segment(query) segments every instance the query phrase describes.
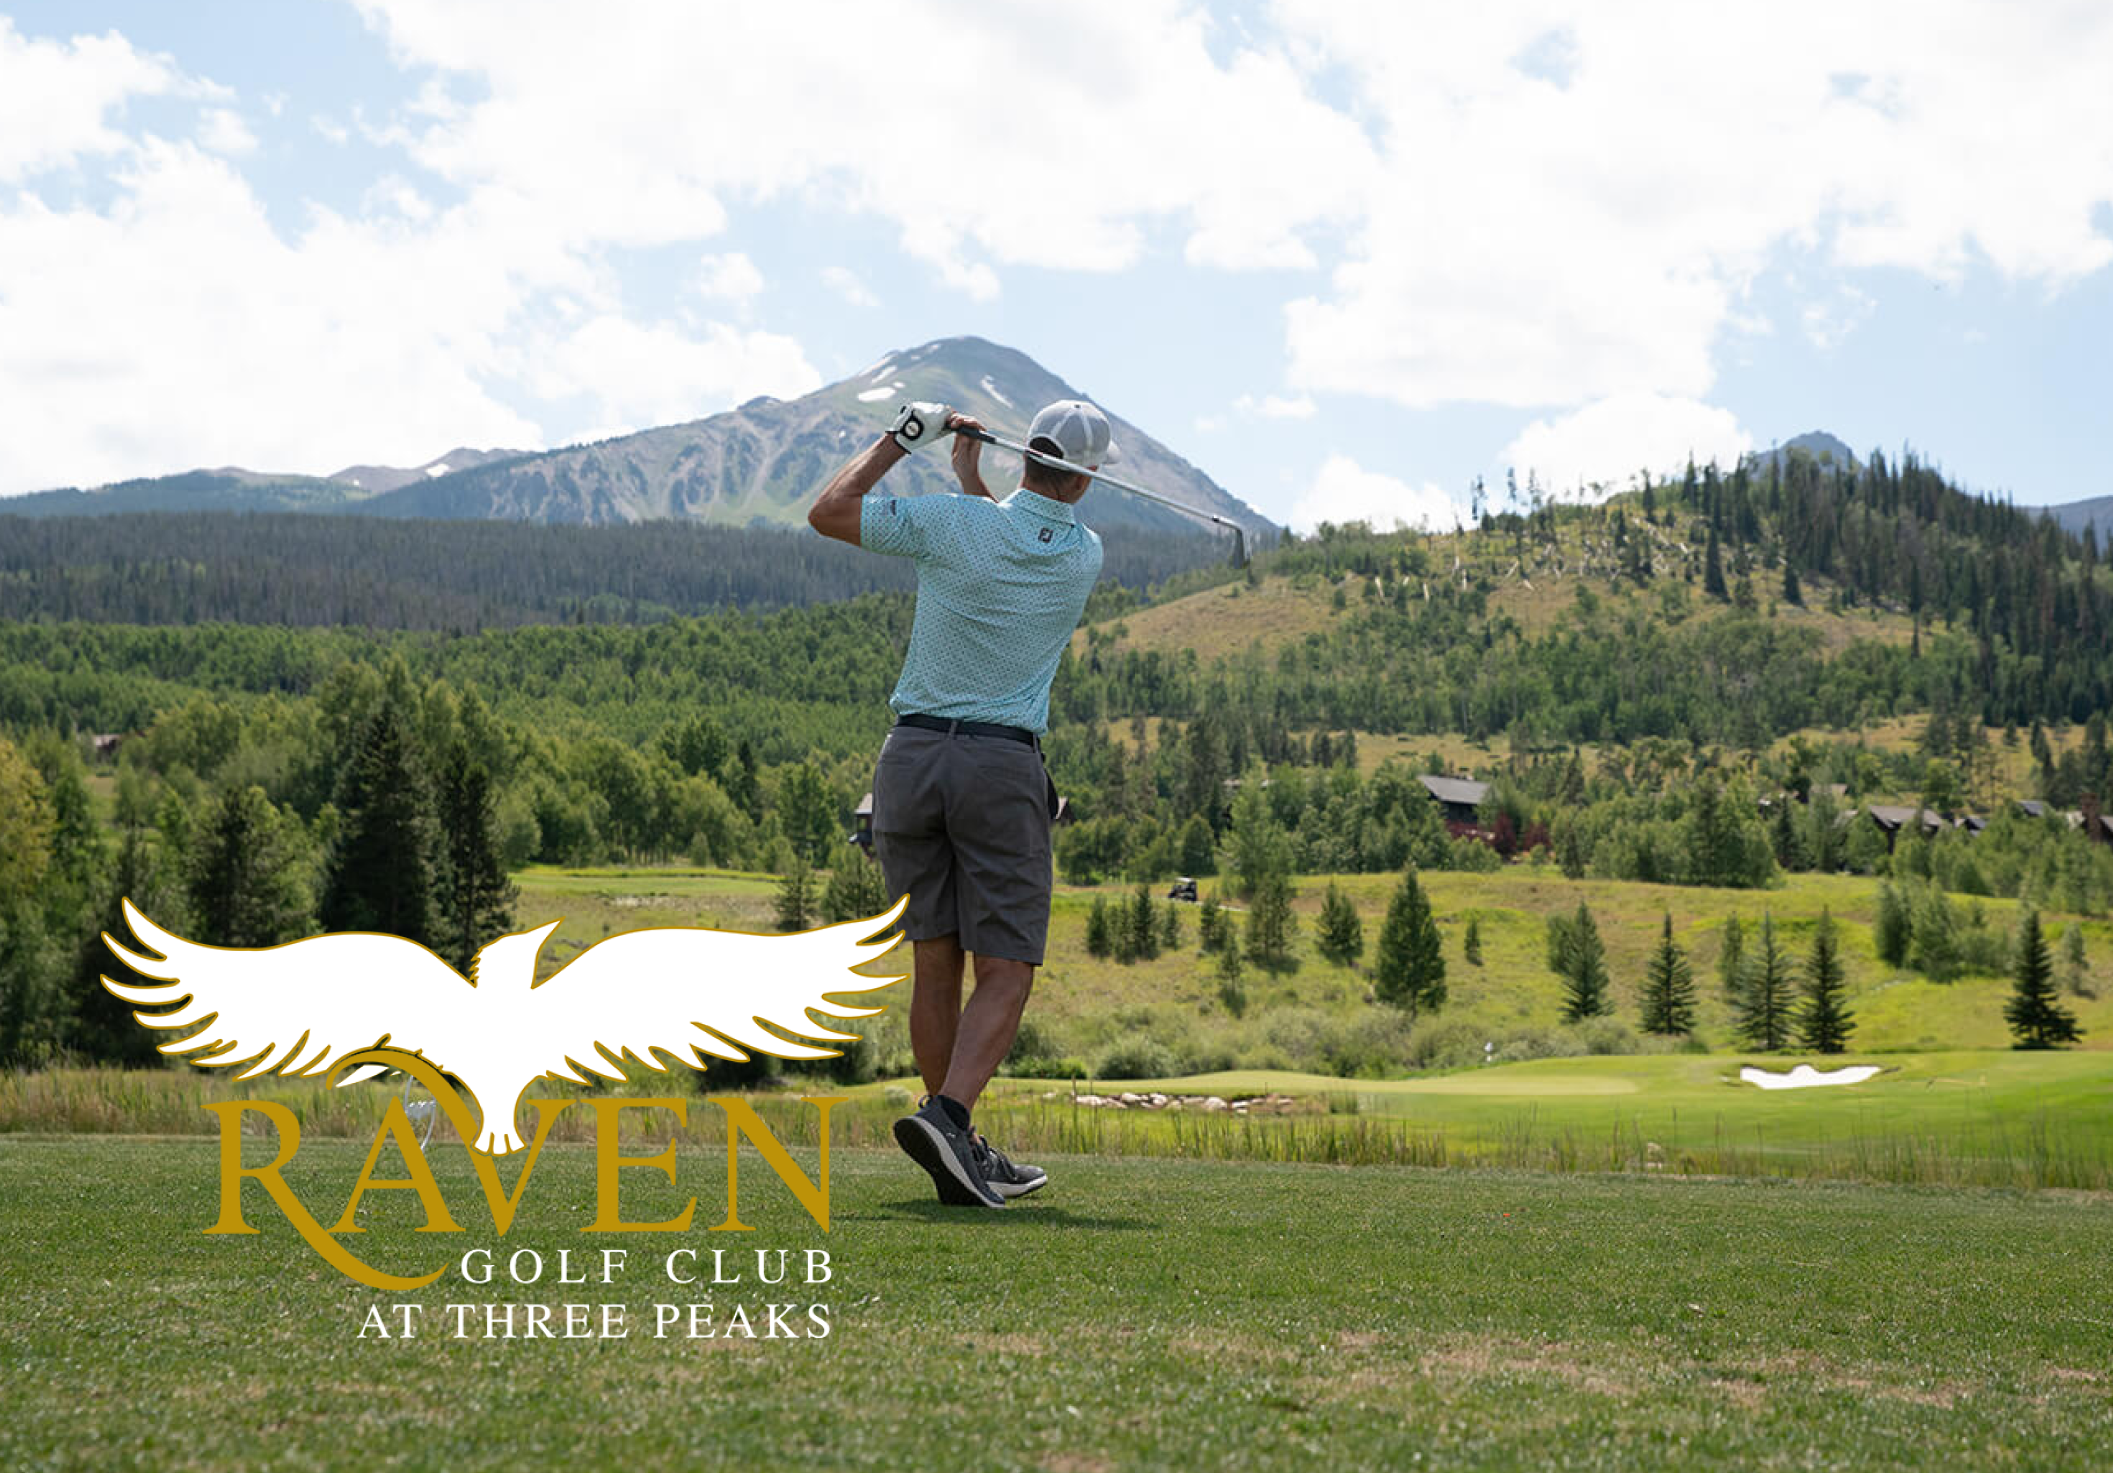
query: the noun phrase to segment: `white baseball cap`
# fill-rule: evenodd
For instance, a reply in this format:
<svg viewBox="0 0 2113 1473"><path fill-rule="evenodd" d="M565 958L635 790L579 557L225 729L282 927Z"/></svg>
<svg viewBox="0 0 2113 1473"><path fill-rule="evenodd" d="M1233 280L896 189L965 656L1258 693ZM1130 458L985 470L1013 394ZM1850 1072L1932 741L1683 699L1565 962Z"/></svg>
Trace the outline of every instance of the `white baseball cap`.
<svg viewBox="0 0 2113 1473"><path fill-rule="evenodd" d="M1029 429L1027 438L1030 445L1037 439L1046 439L1057 445L1062 459L1092 468L1119 460L1119 451L1113 441L1110 423L1104 413L1091 403L1078 400L1062 400L1047 405L1037 412Z"/></svg>

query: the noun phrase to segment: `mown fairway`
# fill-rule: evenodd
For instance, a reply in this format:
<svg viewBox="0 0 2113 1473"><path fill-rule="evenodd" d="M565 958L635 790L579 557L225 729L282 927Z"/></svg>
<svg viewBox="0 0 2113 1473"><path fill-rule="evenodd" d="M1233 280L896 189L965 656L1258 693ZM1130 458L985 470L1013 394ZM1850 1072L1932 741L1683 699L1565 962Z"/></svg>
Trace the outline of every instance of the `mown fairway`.
<svg viewBox="0 0 2113 1473"><path fill-rule="evenodd" d="M409 1300L441 1303L623 1301L634 1311L630 1340L556 1342L356 1339L367 1306L386 1300L324 1267L252 1190L253 1238L201 1236L217 1207L210 1142L15 1138L0 1144L1 1463L8 1467L675 1466L1096 1469L1140 1465L1311 1468L1409 1465L1692 1467L1710 1460L1783 1467L2099 1467L2113 1434L2113 1324L2102 1289L2113 1246L2113 1201L2093 1196L1057 1158L1047 1194L1002 1214L966 1217L931 1206L916 1170L890 1152L837 1153L834 1231L824 1238L759 1164L743 1173L742 1213L757 1233L632 1236L632 1270L617 1288L471 1288L451 1274ZM658 1280L660 1253L728 1245L830 1248L837 1278L811 1291L718 1290L718 1309L780 1297L833 1305L835 1332L824 1341L653 1340L639 1319L652 1300L703 1297ZM495 1240L456 1149L434 1158L465 1235L419 1236L414 1203L370 1197L359 1252L392 1267L430 1266ZM576 1231L593 1201L587 1150L552 1146L504 1248L607 1246ZM629 1170L624 1207L638 1219L669 1215L694 1191L701 1225L722 1207L720 1161L686 1147L679 1190ZM287 1179L328 1222L359 1165L359 1145L311 1141Z"/></svg>

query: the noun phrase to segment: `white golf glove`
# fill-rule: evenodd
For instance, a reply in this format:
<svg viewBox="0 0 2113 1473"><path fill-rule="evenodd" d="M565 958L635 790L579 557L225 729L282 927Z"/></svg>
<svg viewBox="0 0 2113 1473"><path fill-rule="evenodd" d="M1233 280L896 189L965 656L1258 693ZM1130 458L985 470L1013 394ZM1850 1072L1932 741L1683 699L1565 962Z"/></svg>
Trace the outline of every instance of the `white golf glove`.
<svg viewBox="0 0 2113 1473"><path fill-rule="evenodd" d="M889 431L899 446L908 453L934 443L946 433L946 426L954 411L944 403L910 402L900 408Z"/></svg>

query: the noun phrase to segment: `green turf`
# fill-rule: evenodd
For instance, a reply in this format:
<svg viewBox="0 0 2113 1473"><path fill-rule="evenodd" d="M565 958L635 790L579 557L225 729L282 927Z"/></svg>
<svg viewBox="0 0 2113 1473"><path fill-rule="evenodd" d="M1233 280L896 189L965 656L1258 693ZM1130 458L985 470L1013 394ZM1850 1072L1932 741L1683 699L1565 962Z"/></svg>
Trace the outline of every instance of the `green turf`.
<svg viewBox="0 0 2113 1473"><path fill-rule="evenodd" d="M834 1231L824 1238L759 1167L744 1171L743 1212L758 1232L632 1238L634 1272L619 1289L469 1290L450 1275L415 1302L689 1298L654 1286L654 1248L829 1246L837 1280L783 1297L832 1303L835 1333L821 1341L368 1341L354 1337L374 1294L330 1271L259 1204L254 1238L200 1236L214 1209L213 1148L207 1141L16 1139L0 1142L0 1314L0 1467L966 1467L970 1468L1548 1466L2097 1467L2113 1432L2113 1323L2101 1292L2113 1245L2113 1204L2103 1197L1056 1158L1047 1195L996 1215L937 1210L913 1168L889 1152L837 1153ZM418 1236L413 1204L374 1197L360 1251L400 1268L495 1244L454 1150L434 1159L470 1233ZM505 1248L607 1245L576 1230L591 1202L591 1158L582 1148L551 1147ZM310 1142L288 1177L319 1211L336 1211L359 1157L352 1143ZM719 1162L686 1148L680 1192L701 1194L700 1218L721 1204ZM624 1206L639 1218L674 1210L677 1193L634 1171Z"/></svg>

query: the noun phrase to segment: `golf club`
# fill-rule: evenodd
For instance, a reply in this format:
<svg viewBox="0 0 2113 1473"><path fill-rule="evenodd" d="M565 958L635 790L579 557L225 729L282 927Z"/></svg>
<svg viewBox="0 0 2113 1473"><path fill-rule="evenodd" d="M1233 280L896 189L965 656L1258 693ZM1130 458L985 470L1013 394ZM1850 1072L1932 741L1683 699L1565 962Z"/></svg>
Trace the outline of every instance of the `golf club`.
<svg viewBox="0 0 2113 1473"><path fill-rule="evenodd" d="M1027 446L982 430L961 429L954 432L1034 459L1040 463L1069 473L1086 475L1134 495L1168 508L1228 529L1233 535L1234 549L1230 564L1235 567L1246 567L1248 558L1243 526L1228 517L1169 498L1103 472L1057 457L1029 450Z"/></svg>

